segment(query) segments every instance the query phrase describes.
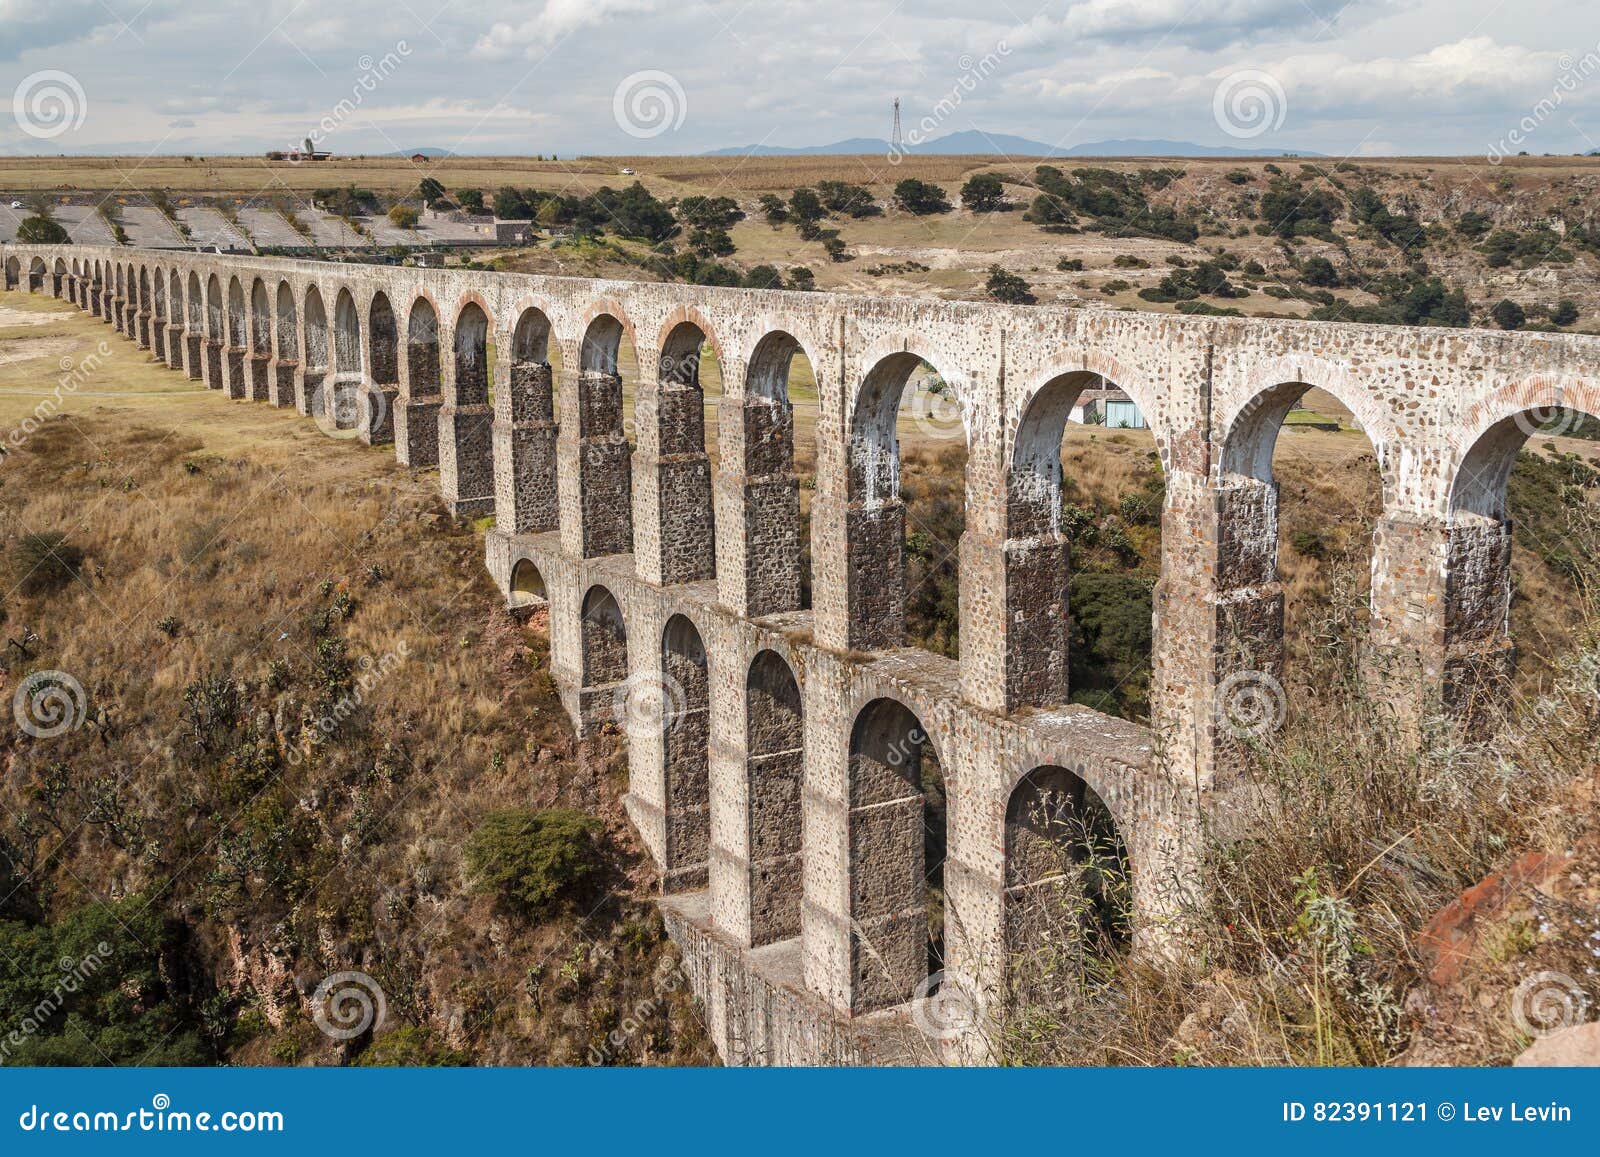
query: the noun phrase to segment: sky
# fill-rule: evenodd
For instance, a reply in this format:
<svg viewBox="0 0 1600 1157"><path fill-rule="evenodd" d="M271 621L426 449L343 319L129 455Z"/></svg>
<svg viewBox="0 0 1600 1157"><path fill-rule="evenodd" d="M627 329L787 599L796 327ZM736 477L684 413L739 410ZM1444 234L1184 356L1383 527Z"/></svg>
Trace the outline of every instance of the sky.
<svg viewBox="0 0 1600 1157"><path fill-rule="evenodd" d="M692 154L735 145L817 145L852 136L888 137L896 96L909 142L974 128L1064 145L1132 138L1313 151L1331 155L1567 153L1600 149L1600 7L1587 0L992 0L553 0L522 4L473 0L0 0L0 92L12 93L11 116L0 120L0 153L245 154L292 147L307 139L340 155L440 148L461 154Z"/></svg>

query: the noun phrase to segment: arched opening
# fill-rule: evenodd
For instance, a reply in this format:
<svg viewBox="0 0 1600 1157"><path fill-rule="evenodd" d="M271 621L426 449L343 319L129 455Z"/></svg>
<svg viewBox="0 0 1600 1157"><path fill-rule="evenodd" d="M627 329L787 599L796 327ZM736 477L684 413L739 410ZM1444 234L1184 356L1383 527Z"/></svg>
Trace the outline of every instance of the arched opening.
<svg viewBox="0 0 1600 1157"><path fill-rule="evenodd" d="M403 384L404 394L397 409L395 434L398 460L415 469L437 466L439 459L439 436L438 413L442 400L438 315L428 298L418 297L410 305L407 321L406 350L406 371Z"/></svg>
<svg viewBox="0 0 1600 1157"><path fill-rule="evenodd" d="M497 403L498 419L510 428L499 436L498 451L508 457L496 475L496 524L516 534L555 531L559 522L555 372L549 359L552 348L550 319L538 308L528 308L521 313L512 332L510 378L507 396Z"/></svg>
<svg viewBox="0 0 1600 1157"><path fill-rule="evenodd" d="M1139 721L1148 717L1152 654L1152 591L1159 572L1165 483L1153 435L1123 387L1092 371L1073 371L1049 379L1026 403L1014 437L1006 483L1004 640L1007 708L1053 706L1071 701Z"/></svg>
<svg viewBox="0 0 1600 1157"><path fill-rule="evenodd" d="M633 551L631 449L625 436L623 380L619 370L624 352L631 353L621 321L603 313L588 324L581 345L577 397L568 412L577 420L573 423L580 499L577 522L571 533L578 551L585 558Z"/></svg>
<svg viewBox="0 0 1600 1157"><path fill-rule="evenodd" d="M52 270L52 280L51 291L54 296L59 298L65 296L68 286L68 268L65 260L59 257L55 260Z"/></svg>
<svg viewBox="0 0 1600 1157"><path fill-rule="evenodd" d="M628 678L628 659L626 629L620 608L610 591L597 584L586 593L581 611L582 681L585 691L607 688Z"/></svg>
<svg viewBox="0 0 1600 1157"><path fill-rule="evenodd" d="M1545 684L1574 647L1574 610L1590 600L1600 551L1600 520L1596 514L1596 494L1600 492L1600 420L1590 411L1557 404L1520 411L1489 425L1462 453L1451 487L1444 553L1444 609L1439 653L1432 658L1442 680L1439 708L1476 730L1489 723L1506 703L1513 679L1528 693Z"/></svg>
<svg viewBox="0 0 1600 1157"><path fill-rule="evenodd" d="M20 289L21 263L17 256L10 256L4 262L4 285L8 291Z"/></svg>
<svg viewBox="0 0 1600 1157"><path fill-rule="evenodd" d="M440 480L442 492L456 514L474 516L493 513L495 501L493 469L493 415L490 407L491 385L490 321L484 310L475 301L463 305L454 324L453 389L440 414Z"/></svg>
<svg viewBox="0 0 1600 1157"><path fill-rule="evenodd" d="M388 297L381 290L374 295L369 314L369 357L373 383L380 388L397 389L399 380L398 330L395 316Z"/></svg>
<svg viewBox="0 0 1600 1157"><path fill-rule="evenodd" d="M150 347L155 357L163 361L167 360L167 324L169 320L167 298L167 279L161 268L155 268L151 280L151 313L147 329ZM58 281L63 279L58 272Z"/></svg>
<svg viewBox="0 0 1600 1157"><path fill-rule="evenodd" d="M849 816L851 1012L861 1013L902 1003L919 994L928 995L927 978L943 970L945 917L944 882L946 835L944 782L939 758L917 716L896 700L877 699L866 705L856 717L850 739L849 774Z"/></svg>
<svg viewBox="0 0 1600 1157"><path fill-rule="evenodd" d="M150 314L152 307L152 293L148 268L140 266L138 277L138 287L137 316L134 335L139 342L147 348L150 344ZM52 285L52 292L59 295L55 285Z"/></svg>
<svg viewBox="0 0 1600 1157"><path fill-rule="evenodd" d="M686 320L674 326L661 345L654 390L653 427L646 432L640 464L654 485L640 509L649 529L642 541L641 573L651 580L665 585L709 579L716 571L715 520L713 508L711 463L705 447L705 395L701 387L702 358L712 350L703 329Z"/></svg>
<svg viewBox="0 0 1600 1157"><path fill-rule="evenodd" d="M45 267L44 259L36 256L31 259L29 268L28 289L29 293L41 293L44 287Z"/></svg>
<svg viewBox="0 0 1600 1157"><path fill-rule="evenodd" d="M222 389L224 385L223 352L225 331L224 327L222 286L219 277L213 273L208 279L206 292L205 347L204 373L206 387L213 389Z"/></svg>
<svg viewBox="0 0 1600 1157"><path fill-rule="evenodd" d="M251 291L250 330L250 356L248 364L249 394L253 400L266 401L269 395L268 373L272 347L272 305L264 282L259 278L254 281Z"/></svg>
<svg viewBox="0 0 1600 1157"><path fill-rule="evenodd" d="M513 568L510 583L510 606L513 613L521 621L540 634L549 634L549 604L545 581L541 572L530 559L519 559Z"/></svg>
<svg viewBox="0 0 1600 1157"><path fill-rule="evenodd" d="M336 299L334 322L334 374L329 392L329 409L335 430L356 430L360 428L361 418L362 343L360 319L353 295L348 288L341 288Z"/></svg>
<svg viewBox="0 0 1600 1157"><path fill-rule="evenodd" d="M276 360L272 385L272 401L279 406L288 406L294 403L294 382L300 359L297 309L293 290L287 281L280 281L276 293L276 326L274 356Z"/></svg>
<svg viewBox="0 0 1600 1157"><path fill-rule="evenodd" d="M1127 852L1111 813L1098 796L1080 777L1062 766L1033 768L1013 789L1006 807L1004 930L1009 998L1021 1005L1060 997L1063 978L1080 983L1107 979L1109 957L1126 945L1130 933L1131 879Z"/></svg>
<svg viewBox="0 0 1600 1157"><path fill-rule="evenodd" d="M801 816L804 760L803 708L799 687L787 662L772 650L762 650L750 665L746 681L746 743L748 859L751 946L759 946L800 935L801 920L802 834Z"/></svg>
<svg viewBox="0 0 1600 1157"><path fill-rule="evenodd" d="M705 886L710 842L709 759L709 677L707 655L700 633L687 616L673 615L663 632L661 653L664 688L661 717L665 780L666 825L664 889L670 893Z"/></svg>
<svg viewBox="0 0 1600 1157"><path fill-rule="evenodd" d="M302 377L301 396L296 399L298 411L318 417L323 416L329 355L328 328L324 302L318 288L313 285L307 289L304 311L305 327L305 369Z"/></svg>
<svg viewBox="0 0 1600 1157"><path fill-rule="evenodd" d="M853 411L849 445L847 532L848 592L851 647L868 650L897 647L910 643L952 658L959 657L958 603L960 538L964 530L966 439L958 388L915 353L895 353L880 360L865 377Z"/></svg>
<svg viewBox="0 0 1600 1157"><path fill-rule="evenodd" d="M249 393L246 358L248 342L248 323L244 291L239 279L235 277L230 280L228 287L226 318L227 345L225 353L226 385L228 396L232 398L245 398Z"/></svg>
<svg viewBox="0 0 1600 1157"><path fill-rule="evenodd" d="M1227 507L1225 521L1238 561L1228 586L1249 593L1229 602L1235 625L1233 670L1253 670L1278 679L1283 686L1274 693L1286 703L1304 701L1339 683L1330 665L1351 660L1366 640L1371 584L1373 532L1383 507L1383 482L1375 446L1350 408L1329 392L1302 381L1278 383L1255 397L1234 422L1224 445L1222 467Z"/></svg>
<svg viewBox="0 0 1600 1157"><path fill-rule="evenodd" d="M811 607L810 497L815 491L815 427L818 399L814 369L800 342L787 332L775 331L764 336L754 350L747 371L740 426L744 499L742 507L749 515L744 530L745 599L748 615L757 616ZM813 435L798 449L796 437L797 408Z"/></svg>

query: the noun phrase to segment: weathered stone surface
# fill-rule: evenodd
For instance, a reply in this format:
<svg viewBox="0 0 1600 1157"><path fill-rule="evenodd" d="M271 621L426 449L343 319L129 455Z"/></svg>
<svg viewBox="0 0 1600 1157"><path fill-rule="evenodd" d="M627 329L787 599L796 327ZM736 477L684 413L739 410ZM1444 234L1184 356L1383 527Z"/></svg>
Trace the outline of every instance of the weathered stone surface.
<svg viewBox="0 0 1600 1157"><path fill-rule="evenodd" d="M1600 1066L1600 1022L1591 1022L1559 1030L1537 1040L1512 1061L1514 1067L1589 1067Z"/></svg>

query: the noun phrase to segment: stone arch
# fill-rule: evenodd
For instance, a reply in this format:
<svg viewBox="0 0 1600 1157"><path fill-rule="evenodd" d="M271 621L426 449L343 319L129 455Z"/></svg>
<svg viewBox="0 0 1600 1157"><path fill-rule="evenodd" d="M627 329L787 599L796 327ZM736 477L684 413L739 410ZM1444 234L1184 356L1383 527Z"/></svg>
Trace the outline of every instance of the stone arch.
<svg viewBox="0 0 1600 1157"><path fill-rule="evenodd" d="M224 370L224 348L227 336L223 314L224 304L222 282L214 271L207 280L205 298L205 325L203 375L206 386L211 389L223 389L225 385Z"/></svg>
<svg viewBox="0 0 1600 1157"><path fill-rule="evenodd" d="M407 324L407 359L409 371L409 394L413 399L442 397L438 312L428 296L418 296L410 307Z"/></svg>
<svg viewBox="0 0 1600 1157"><path fill-rule="evenodd" d="M629 671L626 623L619 604L609 589L596 583L585 593L581 609L582 686L586 692L609 687L627 680Z"/></svg>
<svg viewBox="0 0 1600 1157"><path fill-rule="evenodd" d="M1110 809L1081 777L1062 765L1034 767L1013 786L1005 811L1003 928L1008 997L1022 1004L1059 988L1061 976L1105 979L1099 958L1124 946L1129 939L1132 886L1128 851Z"/></svg>
<svg viewBox="0 0 1600 1157"><path fill-rule="evenodd" d="M203 330L205 322L205 309L204 294L198 273L191 270L188 280L188 288L186 297L188 329L190 333L198 335Z"/></svg>
<svg viewBox="0 0 1600 1157"><path fill-rule="evenodd" d="M292 366L300 361L297 310L293 287L286 280L279 283L276 294L276 339L275 354L281 364L287 363Z"/></svg>
<svg viewBox="0 0 1600 1157"><path fill-rule="evenodd" d="M151 309L153 322L163 325L168 321L167 293L167 279L161 268L156 266L151 275ZM58 274L63 263L58 261Z"/></svg>
<svg viewBox="0 0 1600 1157"><path fill-rule="evenodd" d="M557 449L558 427L555 418L555 371L548 360L553 347L549 317L539 307L530 305L521 311L509 337L509 380L503 397L495 398L495 505L497 526L518 534L547 532L559 528L559 510Z"/></svg>
<svg viewBox="0 0 1600 1157"><path fill-rule="evenodd" d="M662 337L654 381L643 383L635 407L640 424L639 455L636 467L651 485L640 494L639 521L635 528L635 548L642 577L666 586L714 577L716 570L715 523L712 499L712 473L705 447L705 394L701 384L701 350L709 344L705 330L692 320L679 320Z"/></svg>
<svg viewBox="0 0 1600 1157"><path fill-rule="evenodd" d="M244 291L240 279L236 276L230 279L227 290L226 329L229 351L245 349L248 344L247 328L248 324Z"/></svg>
<svg viewBox="0 0 1600 1157"><path fill-rule="evenodd" d="M1350 412L1375 451L1387 501L1395 484L1388 459L1389 438L1386 419L1363 392L1349 387L1335 367L1326 367L1328 377L1305 373L1255 389L1224 424L1219 465L1222 482L1250 480L1266 483L1273 482L1272 459L1287 417L1309 391L1320 388Z"/></svg>
<svg viewBox="0 0 1600 1157"><path fill-rule="evenodd" d="M563 503L574 517L562 520L562 532L568 549L584 558L631 552L634 548L632 455L623 420L624 392L620 369L622 345L630 327L610 304L592 309L580 342L575 397L563 400L563 460L572 466L563 472L572 493L563 492Z"/></svg>
<svg viewBox="0 0 1600 1157"><path fill-rule="evenodd" d="M439 412L442 400L439 317L436 305L425 292L414 297L407 308L404 363L400 379L400 391L395 408L394 434L397 458L403 464L419 469L438 465L440 449Z"/></svg>
<svg viewBox="0 0 1600 1157"><path fill-rule="evenodd" d="M800 935L801 923L802 834L801 819L804 763L804 716L801 692L790 665L773 650L761 650L749 666L745 683L748 865L750 908L749 943L756 947Z"/></svg>
<svg viewBox="0 0 1600 1157"><path fill-rule="evenodd" d="M151 293L152 293L149 270L147 266L140 266L138 276L138 307L141 312L147 312L151 309L152 301ZM58 259L57 266L61 264Z"/></svg>
<svg viewBox="0 0 1600 1157"><path fill-rule="evenodd" d="M8 290L16 290L20 288L21 282L21 262L17 256L12 255L7 257L4 263L4 287Z"/></svg>
<svg viewBox="0 0 1600 1157"><path fill-rule="evenodd" d="M710 744L710 679L707 653L700 631L686 615L676 614L668 620L660 640L663 687L661 710L662 746L664 757L666 828L663 888L670 892L702 887L707 883L710 840L709 748Z"/></svg>
<svg viewBox="0 0 1600 1157"><path fill-rule="evenodd" d="M362 326L354 295L348 287L341 287L336 297L333 327L333 376L327 405L336 430L358 430L362 424L361 386L363 379Z"/></svg>
<svg viewBox="0 0 1600 1157"><path fill-rule="evenodd" d="M35 255L30 262L28 276L28 292L33 293L39 293L43 292L46 269L45 263L42 257ZM121 271L119 266L119 290L120 284Z"/></svg>
<svg viewBox="0 0 1600 1157"><path fill-rule="evenodd" d="M543 574L531 559L521 558L512 567L509 587L511 612L532 629L541 634L548 635L550 610L548 592Z"/></svg>
<svg viewBox="0 0 1600 1157"><path fill-rule="evenodd" d="M964 447L968 442L962 390L929 359L904 347L874 360L857 393L851 411L846 473L847 597L849 646L867 651L905 645L907 596L905 555L907 512L900 491L901 451L897 428L902 402L914 374L932 372L954 393L955 414L940 412L939 422L948 423L959 418ZM918 415L931 429L937 427L932 414ZM954 549L947 548L943 564L954 564Z"/></svg>
<svg viewBox="0 0 1600 1157"><path fill-rule="evenodd" d="M468 301L458 311L454 324L454 404L458 407L489 405L491 384L488 343L491 322L487 312L477 301Z"/></svg>
<svg viewBox="0 0 1600 1157"><path fill-rule="evenodd" d="M388 296L381 290L374 293L369 311L368 337L369 347L368 353L373 383L380 387L398 387L399 375L399 339L397 322Z"/></svg>
<svg viewBox="0 0 1600 1157"><path fill-rule="evenodd" d="M272 354L272 306L265 283L261 278L256 278L252 286L251 295L251 339L250 344L251 352L257 357L264 359Z"/></svg>
<svg viewBox="0 0 1600 1157"><path fill-rule="evenodd" d="M326 311L319 288L313 284L307 288L304 312L305 324L306 367L308 371L325 372L328 367L329 350Z"/></svg>
<svg viewBox="0 0 1600 1157"><path fill-rule="evenodd" d="M439 415L439 462L441 491L455 514L474 516L493 513L496 505L493 450L492 371L490 340L492 322L482 303L470 297L460 308L453 325L451 373Z"/></svg>
<svg viewBox="0 0 1600 1157"><path fill-rule="evenodd" d="M724 400L724 407L737 407L737 420L724 424L719 440L719 455L722 459L723 486L740 487L731 556L719 560L719 573L731 571L728 578L738 585L725 601L753 617L796 610L810 606L810 555L802 541L794 409L789 386L798 357L815 381L814 363L800 341L787 330L770 330L757 341L746 367L741 397Z"/></svg>
<svg viewBox="0 0 1600 1157"><path fill-rule="evenodd" d="M944 910L935 897L942 889L945 826L941 783L936 796L928 790L939 759L917 714L896 699L880 698L868 702L856 715L849 738L848 837L850 945L850 1011L857 1014L900 1004L925 990L930 974L942 968Z"/></svg>

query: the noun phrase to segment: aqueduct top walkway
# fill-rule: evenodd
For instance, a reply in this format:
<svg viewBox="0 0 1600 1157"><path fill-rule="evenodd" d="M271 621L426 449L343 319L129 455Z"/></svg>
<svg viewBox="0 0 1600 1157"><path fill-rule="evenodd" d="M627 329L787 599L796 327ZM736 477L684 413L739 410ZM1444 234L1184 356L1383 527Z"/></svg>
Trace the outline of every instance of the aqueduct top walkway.
<svg viewBox="0 0 1600 1157"><path fill-rule="evenodd" d="M983 992L1000 993L1030 934L1026 912L1060 875L1061 816L1109 837L1131 865L1135 935L1158 933L1191 873L1195 826L1232 785L1240 740L1224 725L1228 697L1272 685L1283 656L1273 448L1285 416L1310 386L1329 391L1356 416L1375 450L1384 496L1373 547L1370 656L1401 717L1463 710L1501 685L1512 661L1506 479L1520 445L1561 408L1600 414L1600 342L1592 337L1179 316L712 288L94 248L4 246L5 284L72 298L213 389L299 409L421 467L439 466L442 492L459 513L495 513L486 561L509 600L548 612L556 680L579 729L617 719L630 737L629 809L670 890L693 897L674 911L732 961L769 962L777 985L846 1021L928 991L924 758L937 758L946 786L943 966ZM1149 729L1068 704L1069 553L1061 522L1060 438L1077 394L1107 381L1129 392L1147 417L1166 477ZM952 388L967 451L958 662L905 647L904 520L895 425L910 376L926 361ZM803 352L817 378L816 489L810 509L811 606L801 607L799 489L787 371ZM772 1014L708 996L726 1052L804 1059L807 1045L781 1044ZM701 359L709 346L722 379L716 470L706 451ZM624 390L622 345L637 351L638 379Z"/></svg>

